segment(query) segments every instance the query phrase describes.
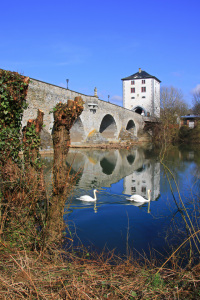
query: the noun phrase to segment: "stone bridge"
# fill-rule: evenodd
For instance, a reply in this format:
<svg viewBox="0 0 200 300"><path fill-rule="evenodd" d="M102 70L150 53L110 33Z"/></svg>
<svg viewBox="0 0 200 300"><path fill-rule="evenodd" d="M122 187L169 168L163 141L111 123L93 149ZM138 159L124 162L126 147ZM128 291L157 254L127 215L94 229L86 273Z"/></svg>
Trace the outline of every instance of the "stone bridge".
<svg viewBox="0 0 200 300"><path fill-rule="evenodd" d="M98 144L110 142L115 143L128 138L137 139L139 129L143 129L144 125L144 120L141 116L131 111L118 106L111 103L100 100L96 97L96 100L95 98L91 100L86 99L83 112L74 124L70 132L71 136L71 141L72 145L76 145L88 143L91 144Z"/></svg>
<svg viewBox="0 0 200 300"><path fill-rule="evenodd" d="M32 119L37 117L37 110L40 109L44 112L44 123L45 127L42 131L41 139L42 139L42 150L48 150L52 148L52 140L51 136L53 128L53 113L50 113L58 102L66 103L68 99L73 99L77 96L81 96L84 102L84 109L81 115L74 124L70 132L71 136L71 144L75 146L82 146L90 144L115 143L125 140L138 140L138 133L142 131L146 121L151 121L150 118L144 117L132 111L108 102L99 99L97 95L91 96L86 95L64 88L40 81L31 78L29 85L27 96L28 108L24 113L22 122L22 126L26 125L27 120Z"/></svg>
<svg viewBox="0 0 200 300"><path fill-rule="evenodd" d="M129 195L135 193L147 197L147 192L149 188L152 192L151 195L153 201L160 195L160 163L146 156L144 149L135 146L128 150L124 149L91 149L87 148L81 149L70 148L68 153L66 162L70 167L71 173L77 175L76 185L75 188L89 190L96 188L98 189L102 187L110 187L111 185L124 179L123 186L123 193ZM51 167L48 172L45 170L45 180L47 189L51 194L51 188L53 172L53 156L48 155L44 158L51 162Z"/></svg>
<svg viewBox="0 0 200 300"><path fill-rule="evenodd" d="M103 186L108 187L114 183L119 181L123 178L131 174L137 170L144 171L142 167L145 161L145 157L143 149L135 148L137 149L132 149L128 152L122 149L106 149L100 150L80 149L70 149L70 150L67 156L67 163L73 170L76 174L80 173L80 178L78 184L78 188L86 188L87 185L89 189L95 188L93 187L94 182L98 189Z"/></svg>

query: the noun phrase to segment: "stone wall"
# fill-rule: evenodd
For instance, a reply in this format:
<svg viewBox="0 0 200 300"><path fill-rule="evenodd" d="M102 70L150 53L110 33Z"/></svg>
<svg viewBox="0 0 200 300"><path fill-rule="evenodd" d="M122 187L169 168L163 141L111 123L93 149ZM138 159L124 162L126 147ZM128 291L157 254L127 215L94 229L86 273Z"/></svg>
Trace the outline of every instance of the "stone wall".
<svg viewBox="0 0 200 300"><path fill-rule="evenodd" d="M37 111L39 107L44 113L44 127L41 134L42 149L47 150L53 148L52 139L52 135L51 137L53 126L53 113L51 112L57 103L61 102L65 104L69 98L73 100L77 96L81 96L84 101L89 100L87 101L95 102L92 100L98 97L85 95L68 89L57 86L37 80L31 78L30 80L27 97L28 107L24 112L22 123L24 127L29 119L35 119L37 116Z"/></svg>
<svg viewBox="0 0 200 300"><path fill-rule="evenodd" d="M33 79L31 79L30 82L27 95L28 109L24 111L22 126L25 126L28 120L36 118L38 109L42 110L44 113L44 122L45 127L42 129L41 136L41 146L42 150L49 150L53 148L52 140L53 120L53 115L52 111L58 102L66 103L69 99L73 100L77 96L81 96L84 102L84 109L82 113L70 130L71 142L72 145L83 146L90 144L114 143L122 141L125 138L130 137L130 141L137 140L138 132L142 130L144 126L144 118L140 115L130 110L102 100L98 99L96 92L94 96L85 95L68 89L57 86ZM125 133L129 130L129 134Z"/></svg>

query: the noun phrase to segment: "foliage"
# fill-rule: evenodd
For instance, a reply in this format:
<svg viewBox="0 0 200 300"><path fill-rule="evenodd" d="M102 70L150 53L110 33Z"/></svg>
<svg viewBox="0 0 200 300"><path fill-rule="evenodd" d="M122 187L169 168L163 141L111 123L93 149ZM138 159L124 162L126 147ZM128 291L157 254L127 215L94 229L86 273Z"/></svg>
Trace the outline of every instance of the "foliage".
<svg viewBox="0 0 200 300"><path fill-rule="evenodd" d="M40 169L42 165L41 162L39 151L40 146L41 144L41 140L40 135L36 132L36 128L35 124L31 124L31 126L26 126L26 128L24 132L23 145L23 151L24 157L26 162L29 162L33 167L34 165L35 169Z"/></svg>
<svg viewBox="0 0 200 300"><path fill-rule="evenodd" d="M40 138L38 134L36 132L35 125L33 124L32 123L31 127L27 127L26 130L25 134L26 138L26 143L27 143L30 145L30 149L35 149L35 147L38 151L39 150L40 144Z"/></svg>
<svg viewBox="0 0 200 300"><path fill-rule="evenodd" d="M180 131L179 129L179 134L178 139L179 137L179 142L182 142L190 144L195 143L197 144L200 143L200 123L198 123L196 127L192 128L190 128L187 126L181 126Z"/></svg>
<svg viewBox="0 0 200 300"><path fill-rule="evenodd" d="M161 288L161 289L163 288L165 284L163 279L162 278L159 273L156 273L156 274L152 276L152 282L151 282L153 289L157 289Z"/></svg>
<svg viewBox="0 0 200 300"><path fill-rule="evenodd" d="M16 161L20 148L20 133L23 110L27 108L26 98L29 80L29 78L22 76L15 72L0 70L0 142L1 147L0 149L2 158L6 156L6 158L11 157L15 161Z"/></svg>
<svg viewBox="0 0 200 300"><path fill-rule="evenodd" d="M37 231L33 224L37 215L35 208L35 205L44 198L43 196L45 193L41 190L38 194L40 194L40 199L35 199L35 194L32 194L31 189L32 184L40 188L40 173L37 175L34 174L35 169L28 166L22 168L22 163L19 157L19 152L22 148L21 135L21 123L24 109L27 109L26 97L30 78L22 76L15 72L0 70L0 154L0 166L1 170L0 183L0 199L1 203L0 220L0 228L3 233L3 229L7 230L7 235L12 237L10 239L11 243L17 242L18 237L23 238L24 241L27 241L26 233L28 227L32 228L32 232ZM28 128L26 132L27 137L26 144L26 151L30 153L36 149L36 153L39 148L40 142L40 138L36 134L34 125ZM39 159L35 155L34 168L36 164L38 170L38 163ZM32 180L29 182L30 174L32 172Z"/></svg>
<svg viewBox="0 0 200 300"><path fill-rule="evenodd" d="M21 121L24 109L27 108L26 97L29 79L29 78L22 76L15 72L6 71L4 70L0 70L0 128L8 126L12 128L21 128Z"/></svg>
<svg viewBox="0 0 200 300"><path fill-rule="evenodd" d="M21 136L19 131L18 128L3 127L0 131L0 143L1 159L2 161L10 156L14 162L18 162L19 159L18 154L21 149L21 143L20 138Z"/></svg>

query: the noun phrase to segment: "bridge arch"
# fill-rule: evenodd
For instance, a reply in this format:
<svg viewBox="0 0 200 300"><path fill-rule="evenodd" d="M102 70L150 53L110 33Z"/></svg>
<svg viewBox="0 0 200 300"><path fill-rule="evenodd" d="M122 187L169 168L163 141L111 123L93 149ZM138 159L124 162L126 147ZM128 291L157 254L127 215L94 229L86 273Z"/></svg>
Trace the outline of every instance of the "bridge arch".
<svg viewBox="0 0 200 300"><path fill-rule="evenodd" d="M99 131L102 135L104 137L109 139L110 138L114 138L116 136L117 132L117 126L115 120L112 115L108 114L106 115L105 115L101 122Z"/></svg>
<svg viewBox="0 0 200 300"><path fill-rule="evenodd" d="M139 174L145 171L146 167L147 166L143 164L142 166L138 168L135 172L138 174Z"/></svg>
<svg viewBox="0 0 200 300"><path fill-rule="evenodd" d="M143 107L139 106L137 106L135 107L131 110L137 113L138 114L147 116L145 115L147 115L146 111Z"/></svg>
<svg viewBox="0 0 200 300"><path fill-rule="evenodd" d="M133 120L129 120L127 124L126 129L128 131L136 129L135 128L135 124Z"/></svg>
<svg viewBox="0 0 200 300"><path fill-rule="evenodd" d="M70 137L71 143L82 142L83 142L85 138L85 134L84 127L82 121L80 117L78 117L74 123L70 131Z"/></svg>
<svg viewBox="0 0 200 300"><path fill-rule="evenodd" d="M135 155L131 154L129 154L126 158L130 166L131 165L134 163L135 159Z"/></svg>
<svg viewBox="0 0 200 300"><path fill-rule="evenodd" d="M102 172L107 175L109 175L113 174L114 170L116 166L116 161L110 160L108 158L104 157L100 162L100 165L102 169Z"/></svg>

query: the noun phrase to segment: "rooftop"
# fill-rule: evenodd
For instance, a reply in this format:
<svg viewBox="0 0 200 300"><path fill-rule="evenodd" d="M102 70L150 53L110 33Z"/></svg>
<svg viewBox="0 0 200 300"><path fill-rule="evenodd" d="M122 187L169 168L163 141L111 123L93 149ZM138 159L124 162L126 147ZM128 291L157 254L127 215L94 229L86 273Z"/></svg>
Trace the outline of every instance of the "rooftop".
<svg viewBox="0 0 200 300"><path fill-rule="evenodd" d="M123 80L142 79L148 78L152 78L158 81L159 82L161 82L159 79L154 76L151 75L146 72L141 70L141 68L138 69L140 70L136 73L127 77L120 79Z"/></svg>
<svg viewBox="0 0 200 300"><path fill-rule="evenodd" d="M196 118L200 118L200 115L192 115L188 114L190 115L181 116L181 118L184 118L182 119L187 118L189 119L190 117L191 119Z"/></svg>

